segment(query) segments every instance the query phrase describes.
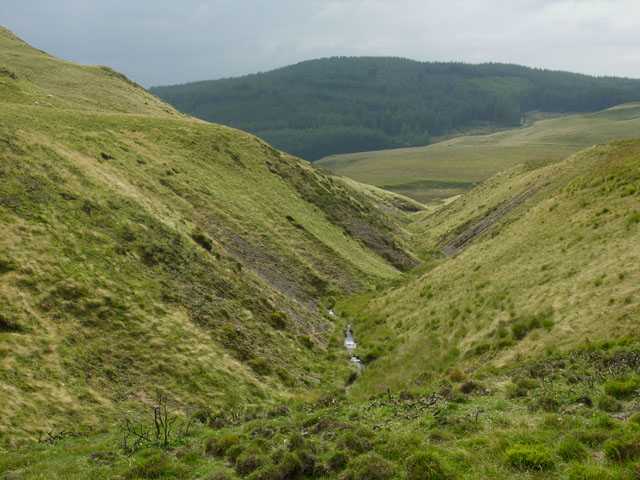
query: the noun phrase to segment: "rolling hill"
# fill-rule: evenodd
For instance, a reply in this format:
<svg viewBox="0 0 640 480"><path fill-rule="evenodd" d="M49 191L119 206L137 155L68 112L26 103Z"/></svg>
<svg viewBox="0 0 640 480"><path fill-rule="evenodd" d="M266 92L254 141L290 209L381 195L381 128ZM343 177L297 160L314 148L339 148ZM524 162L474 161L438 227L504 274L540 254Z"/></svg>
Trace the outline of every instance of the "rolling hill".
<svg viewBox="0 0 640 480"><path fill-rule="evenodd" d="M251 134L186 117L109 68L80 66L50 57L0 28L0 416L0 479L119 479L298 480L471 480L487 478L593 480L634 480L640 460L640 322L640 140L634 137L596 145L560 159L505 163L506 168L453 201L426 209L407 198L345 178L280 152ZM597 114L615 126L635 121L637 106L626 106ZM553 143L555 133L566 144L570 128L518 129ZM574 117L576 145L602 134L582 127L593 117ZM343 344L346 325L354 331L360 363L352 361Z"/></svg>
<svg viewBox="0 0 640 480"><path fill-rule="evenodd" d="M313 60L271 71L242 77L151 88L151 92L166 100L179 110L205 120L223 123L258 135L284 151L311 161L335 154L427 145L431 137L478 125L519 126L524 113L533 110L552 112L594 112L623 103L640 101L640 80L590 76L501 64L424 63L400 58L368 57L339 57Z"/></svg>
<svg viewBox="0 0 640 480"><path fill-rule="evenodd" d="M223 406L296 395L323 381L330 385L336 369L326 361L326 335L335 328L318 307L319 299L355 291L379 281L397 279L416 262L404 247L405 235L396 206L411 202L322 173L311 165L280 152L250 134L186 117L110 68L82 66L57 59L31 47L4 29L0 30L0 386L0 444L15 442L62 425L98 425L129 403L150 402L156 389L167 391L182 402Z"/></svg>
<svg viewBox="0 0 640 480"><path fill-rule="evenodd" d="M419 214L412 227L415 234L415 251L427 260L420 274L401 287L392 289L383 295L369 293L351 297L356 310L347 308L353 327L375 356L385 352L383 360L367 369L354 390L366 390L368 381L394 387L396 383L405 384L425 371L441 368L513 364L517 359L570 349L589 340L617 339L626 336L637 339L640 314L640 272L636 267L640 252L638 241L640 230L640 141L627 139L592 147L553 165L536 168L526 164L511 167L434 213ZM365 304L364 311L356 313Z"/></svg>
<svg viewBox="0 0 640 480"><path fill-rule="evenodd" d="M575 115L537 121L525 127L484 135L471 135L458 137L423 147L376 151L332 156L319 160L317 164L358 181L381 187L410 197L422 202L427 202L458 195L469 190L503 169L521 163L529 163L533 166L556 162L580 150L604 141L640 135L640 103L629 103L591 114Z"/></svg>

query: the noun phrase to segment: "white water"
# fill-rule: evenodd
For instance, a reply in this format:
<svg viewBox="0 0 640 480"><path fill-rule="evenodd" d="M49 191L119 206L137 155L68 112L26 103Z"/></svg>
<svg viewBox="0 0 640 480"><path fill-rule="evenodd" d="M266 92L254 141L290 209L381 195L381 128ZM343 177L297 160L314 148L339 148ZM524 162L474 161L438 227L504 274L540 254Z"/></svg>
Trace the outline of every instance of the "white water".
<svg viewBox="0 0 640 480"><path fill-rule="evenodd" d="M354 339L350 324L348 324L346 329L345 336L344 345L347 350L351 356L350 362L357 366L359 372L362 368L362 364L359 358L354 355L353 356L353 352L357 346L357 344Z"/></svg>

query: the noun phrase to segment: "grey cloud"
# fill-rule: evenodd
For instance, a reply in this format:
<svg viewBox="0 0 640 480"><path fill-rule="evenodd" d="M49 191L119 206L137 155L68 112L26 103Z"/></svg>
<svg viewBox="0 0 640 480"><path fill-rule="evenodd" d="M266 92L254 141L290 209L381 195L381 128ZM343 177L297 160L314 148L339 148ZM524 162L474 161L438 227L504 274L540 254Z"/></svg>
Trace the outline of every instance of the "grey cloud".
<svg viewBox="0 0 640 480"><path fill-rule="evenodd" d="M393 55L422 60L450 60L475 62L498 61L602 75L640 77L638 46L640 41L640 4L635 0L437 0L270 0L185 0L181 1L157 0L24 0L3 5L0 22L33 45L64 59L89 64L106 64L121 71L145 86L240 75L275 68L311 58L339 55Z"/></svg>

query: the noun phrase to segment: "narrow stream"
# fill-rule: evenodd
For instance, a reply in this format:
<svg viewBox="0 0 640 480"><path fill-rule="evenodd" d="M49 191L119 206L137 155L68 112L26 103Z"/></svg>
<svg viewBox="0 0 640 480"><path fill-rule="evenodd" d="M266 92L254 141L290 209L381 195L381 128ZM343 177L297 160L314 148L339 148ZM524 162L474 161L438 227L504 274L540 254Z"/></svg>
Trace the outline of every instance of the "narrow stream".
<svg viewBox="0 0 640 480"><path fill-rule="evenodd" d="M350 355L350 362L356 366L358 374L360 373L363 367L361 360L357 356L353 355L353 352L357 346L356 342L353 335L350 324L348 324L345 333L344 347L345 347ZM334 317L336 315L332 309L329 309L328 312L330 316Z"/></svg>
<svg viewBox="0 0 640 480"><path fill-rule="evenodd" d="M345 336L344 345L347 350L351 356L349 361L356 366L359 373L362 369L362 364L359 358L352 354L354 350L357 347L350 324L348 324L346 329Z"/></svg>

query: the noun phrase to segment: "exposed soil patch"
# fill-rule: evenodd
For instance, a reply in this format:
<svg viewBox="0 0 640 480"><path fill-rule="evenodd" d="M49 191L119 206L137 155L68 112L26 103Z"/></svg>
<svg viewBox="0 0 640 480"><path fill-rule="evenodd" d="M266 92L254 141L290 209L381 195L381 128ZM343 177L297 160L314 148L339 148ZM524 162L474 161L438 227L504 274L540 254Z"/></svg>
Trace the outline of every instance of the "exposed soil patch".
<svg viewBox="0 0 640 480"><path fill-rule="evenodd" d="M471 224L452 240L447 243L441 250L444 255L449 257L457 253L463 249L478 238L495 224L539 191L541 187L533 187L524 191L515 197L499 206L494 210L489 212L485 217Z"/></svg>

